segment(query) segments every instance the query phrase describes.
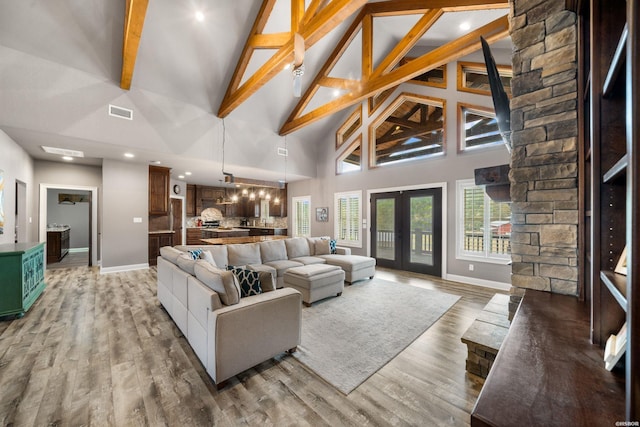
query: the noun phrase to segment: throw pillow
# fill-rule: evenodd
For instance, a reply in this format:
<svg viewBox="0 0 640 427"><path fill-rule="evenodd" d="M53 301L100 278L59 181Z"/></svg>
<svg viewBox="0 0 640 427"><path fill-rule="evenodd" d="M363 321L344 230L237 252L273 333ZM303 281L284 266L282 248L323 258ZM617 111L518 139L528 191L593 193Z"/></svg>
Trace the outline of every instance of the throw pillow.
<svg viewBox="0 0 640 427"><path fill-rule="evenodd" d="M217 267L217 265L212 255L209 251L203 251L200 255L200 259L202 259L210 263L212 266Z"/></svg>
<svg viewBox="0 0 640 427"><path fill-rule="evenodd" d="M330 249L330 253L332 254L336 254L337 250L336 252L337 241L333 239L332 238L329 242Z"/></svg>
<svg viewBox="0 0 640 427"><path fill-rule="evenodd" d="M241 297L245 297L253 295L257 295L262 293L261 282L260 284L259 272L237 267L231 266L227 266L228 270L232 271L237 278L240 285L241 293Z"/></svg>
<svg viewBox="0 0 640 427"><path fill-rule="evenodd" d="M203 251L203 249L199 248L200 249L189 250L188 253L189 253L192 260L196 260L199 259L200 255Z"/></svg>
<svg viewBox="0 0 640 427"><path fill-rule="evenodd" d="M322 240L317 240L315 243L315 254L318 255L326 255L331 253L329 240L325 240L321 239Z"/></svg>

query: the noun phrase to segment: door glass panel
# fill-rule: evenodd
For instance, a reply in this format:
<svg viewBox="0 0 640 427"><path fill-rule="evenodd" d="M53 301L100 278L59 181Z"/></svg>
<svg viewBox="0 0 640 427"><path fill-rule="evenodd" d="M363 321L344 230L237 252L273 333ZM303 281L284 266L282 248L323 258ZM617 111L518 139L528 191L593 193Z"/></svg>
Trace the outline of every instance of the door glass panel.
<svg viewBox="0 0 640 427"><path fill-rule="evenodd" d="M410 262L418 264L433 265L433 196L410 197Z"/></svg>
<svg viewBox="0 0 640 427"><path fill-rule="evenodd" d="M391 198L387 199L376 199L376 258L391 260L395 260L395 238L396 234L395 225L395 199Z"/></svg>

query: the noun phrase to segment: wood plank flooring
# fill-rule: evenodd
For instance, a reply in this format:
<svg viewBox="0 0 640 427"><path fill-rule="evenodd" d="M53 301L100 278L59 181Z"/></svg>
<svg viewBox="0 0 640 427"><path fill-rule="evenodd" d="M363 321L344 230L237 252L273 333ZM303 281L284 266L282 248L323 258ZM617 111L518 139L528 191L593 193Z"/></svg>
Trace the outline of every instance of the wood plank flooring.
<svg viewBox="0 0 640 427"><path fill-rule="evenodd" d="M459 295L461 299L416 341L349 395L345 396L311 372L294 358L284 354L232 378L224 389L217 391L185 339L156 299L156 269L101 275L97 268L81 267L46 270L47 289L24 318L0 321L0 424L17 426L68 425L125 426L134 425L200 426L225 425L357 426L370 425L463 426L469 424L470 414L481 387L481 379L465 372L466 347L459 339L496 291L445 281L427 276L378 268L377 277Z"/></svg>

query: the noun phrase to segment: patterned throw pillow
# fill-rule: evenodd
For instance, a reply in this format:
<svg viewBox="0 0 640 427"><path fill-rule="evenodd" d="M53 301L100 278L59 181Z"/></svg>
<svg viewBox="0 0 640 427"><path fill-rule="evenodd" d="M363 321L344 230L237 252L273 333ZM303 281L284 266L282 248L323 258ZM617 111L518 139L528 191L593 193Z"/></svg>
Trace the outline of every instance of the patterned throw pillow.
<svg viewBox="0 0 640 427"><path fill-rule="evenodd" d="M245 269L240 267L228 266L227 269L233 272L236 276L240 285L241 291L241 297L246 297L248 296L261 294L263 292L261 286L259 278L259 272Z"/></svg>
<svg viewBox="0 0 640 427"><path fill-rule="evenodd" d="M330 249L330 253L332 254L336 254L336 251L337 241L333 239L331 239L329 243Z"/></svg>
<svg viewBox="0 0 640 427"><path fill-rule="evenodd" d="M190 250L188 251L192 260L196 260L199 259L200 254L203 252L203 249L199 248L199 249Z"/></svg>

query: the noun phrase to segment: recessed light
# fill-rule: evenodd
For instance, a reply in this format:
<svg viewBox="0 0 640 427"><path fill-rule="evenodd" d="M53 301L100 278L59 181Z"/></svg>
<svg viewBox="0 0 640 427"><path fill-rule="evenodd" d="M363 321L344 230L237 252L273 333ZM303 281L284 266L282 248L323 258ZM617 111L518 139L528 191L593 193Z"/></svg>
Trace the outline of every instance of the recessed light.
<svg viewBox="0 0 640 427"><path fill-rule="evenodd" d="M198 22L203 22L205 17L203 12L202 11L198 11L195 13L195 17Z"/></svg>
<svg viewBox="0 0 640 427"><path fill-rule="evenodd" d="M189 171L187 171L186 170L185 175L189 176L193 174Z"/></svg>
<svg viewBox="0 0 640 427"><path fill-rule="evenodd" d="M285 70L286 70L290 69L291 65L292 64L289 63L285 64L284 69Z"/></svg>
<svg viewBox="0 0 640 427"><path fill-rule="evenodd" d="M72 161L73 159L73 157L69 156L62 156L62 159L66 161Z"/></svg>
<svg viewBox="0 0 640 427"><path fill-rule="evenodd" d="M465 31L470 29L471 27L471 26L468 22L464 22L459 25L459 27L460 29Z"/></svg>
<svg viewBox="0 0 640 427"><path fill-rule="evenodd" d="M339 96L340 95L340 91L339 89L335 89L333 92L333 97L335 98Z"/></svg>
<svg viewBox="0 0 640 427"><path fill-rule="evenodd" d="M178 177L179 179L183 179L186 177L183 175L179 175Z"/></svg>
<svg viewBox="0 0 640 427"><path fill-rule="evenodd" d="M134 158L135 156L134 154L130 153L124 153L124 156L128 158Z"/></svg>
<svg viewBox="0 0 640 427"><path fill-rule="evenodd" d="M160 165L161 163L161 161L157 160L153 160L149 163L151 163L155 165Z"/></svg>

